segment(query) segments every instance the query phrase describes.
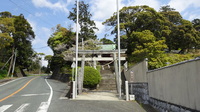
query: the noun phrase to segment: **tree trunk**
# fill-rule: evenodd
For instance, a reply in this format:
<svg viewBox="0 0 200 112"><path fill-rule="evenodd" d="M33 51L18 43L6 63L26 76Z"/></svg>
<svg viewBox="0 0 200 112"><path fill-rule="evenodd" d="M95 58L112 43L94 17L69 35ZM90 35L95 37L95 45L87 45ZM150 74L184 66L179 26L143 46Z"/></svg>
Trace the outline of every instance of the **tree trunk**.
<svg viewBox="0 0 200 112"><path fill-rule="evenodd" d="M50 78L53 79L57 79L59 77L60 71L60 67L56 67L53 71L53 72Z"/></svg>
<svg viewBox="0 0 200 112"><path fill-rule="evenodd" d="M24 69L20 68L20 71L24 78L25 77L27 76L23 70Z"/></svg>

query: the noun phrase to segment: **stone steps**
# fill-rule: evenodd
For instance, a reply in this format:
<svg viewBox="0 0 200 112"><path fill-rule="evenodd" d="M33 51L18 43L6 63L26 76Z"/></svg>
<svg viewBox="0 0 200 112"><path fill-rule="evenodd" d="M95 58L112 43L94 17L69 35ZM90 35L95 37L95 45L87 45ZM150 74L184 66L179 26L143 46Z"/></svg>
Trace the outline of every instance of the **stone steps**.
<svg viewBox="0 0 200 112"><path fill-rule="evenodd" d="M116 84L115 75L113 74L111 69L109 68L105 68L107 69L101 70L100 74L101 73L102 78L100 83L99 84L99 88L98 86L97 91L116 91Z"/></svg>

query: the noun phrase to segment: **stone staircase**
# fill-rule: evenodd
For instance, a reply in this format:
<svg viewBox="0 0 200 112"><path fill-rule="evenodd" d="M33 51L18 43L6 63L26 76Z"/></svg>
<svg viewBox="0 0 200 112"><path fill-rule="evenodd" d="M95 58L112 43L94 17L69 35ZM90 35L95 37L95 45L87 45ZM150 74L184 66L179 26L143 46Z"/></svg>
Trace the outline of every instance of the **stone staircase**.
<svg viewBox="0 0 200 112"><path fill-rule="evenodd" d="M116 83L115 76L112 69L107 67L105 67L103 68L105 69L100 71L102 78L98 88L97 87L97 91L111 91L116 92L117 88L116 90Z"/></svg>

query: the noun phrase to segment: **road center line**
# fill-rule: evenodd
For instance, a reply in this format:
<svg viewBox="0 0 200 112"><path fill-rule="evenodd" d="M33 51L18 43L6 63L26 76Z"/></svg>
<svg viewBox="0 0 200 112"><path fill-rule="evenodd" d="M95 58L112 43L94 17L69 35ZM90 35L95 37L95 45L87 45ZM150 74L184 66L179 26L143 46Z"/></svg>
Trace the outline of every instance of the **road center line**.
<svg viewBox="0 0 200 112"><path fill-rule="evenodd" d="M1 102L11 97L16 94L22 90L32 81L38 77L35 77L30 80L22 87L13 93L7 96L2 99L0 99L0 103Z"/></svg>

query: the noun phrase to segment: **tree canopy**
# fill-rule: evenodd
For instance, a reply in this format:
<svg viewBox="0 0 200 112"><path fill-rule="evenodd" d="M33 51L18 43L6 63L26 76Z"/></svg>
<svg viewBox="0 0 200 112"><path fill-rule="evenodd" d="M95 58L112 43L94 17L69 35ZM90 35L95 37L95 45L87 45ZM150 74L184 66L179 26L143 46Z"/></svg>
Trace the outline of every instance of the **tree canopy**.
<svg viewBox="0 0 200 112"><path fill-rule="evenodd" d="M15 16L13 15L9 12L1 12L0 15L0 40L5 44L0 44L0 50L1 54L5 54L4 55L0 57L2 59L1 62L5 62L17 49L16 65L20 70L23 75L25 76L25 74L23 71L23 69L31 67L30 66L32 61L31 58L33 54L32 44L31 43L32 41L35 37L35 35L30 24L29 23L24 17L21 13L19 16ZM3 52L5 53L2 53Z"/></svg>
<svg viewBox="0 0 200 112"><path fill-rule="evenodd" d="M95 23L94 20L91 20L92 15L89 11L89 4L84 3L84 1L80 1L79 4L79 16L78 14L79 18L80 31L80 35L79 33L80 38L83 38L83 40L94 39L98 38L97 37L95 34L95 30L98 30L98 28L97 28ZM70 13L68 17L69 19L74 21L76 24L77 17L76 19L77 13L77 8L76 10L77 3L77 1L74 6L76 7L72 8L72 12L71 10Z"/></svg>
<svg viewBox="0 0 200 112"><path fill-rule="evenodd" d="M149 63L152 68L157 68L166 65L167 59L164 58L165 51L169 52L172 50L180 50L179 54L187 52L191 49L199 45L200 36L198 31L199 29L199 22L197 18L193 22L183 19L179 12L167 5L160 8L159 12L148 6L144 5L142 6L135 6L123 7L120 11L120 20L121 42L121 48L127 49L126 53L130 62L136 63L140 61L145 58L149 58ZM117 35L117 16L115 12L111 17L102 23L105 25L115 27L111 33Z"/></svg>
<svg viewBox="0 0 200 112"><path fill-rule="evenodd" d="M5 47L10 45L13 41L12 35L15 31L13 19L10 12L1 12L0 15L0 42L1 40L0 49L6 48Z"/></svg>

